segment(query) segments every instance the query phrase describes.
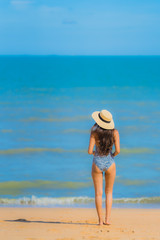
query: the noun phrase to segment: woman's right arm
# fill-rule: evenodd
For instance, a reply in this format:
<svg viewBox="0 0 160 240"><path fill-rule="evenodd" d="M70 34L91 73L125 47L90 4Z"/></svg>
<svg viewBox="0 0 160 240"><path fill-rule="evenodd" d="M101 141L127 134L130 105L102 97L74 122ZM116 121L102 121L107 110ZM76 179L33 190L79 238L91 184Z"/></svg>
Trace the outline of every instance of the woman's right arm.
<svg viewBox="0 0 160 240"><path fill-rule="evenodd" d="M93 150L95 143L95 139L92 133L90 135L90 139L88 149L88 154L93 154L94 156L95 152L94 150L93 152Z"/></svg>
<svg viewBox="0 0 160 240"><path fill-rule="evenodd" d="M114 132L114 137L115 151L112 155L114 156L112 157L114 157L120 153L120 142L119 133L117 129L115 129Z"/></svg>

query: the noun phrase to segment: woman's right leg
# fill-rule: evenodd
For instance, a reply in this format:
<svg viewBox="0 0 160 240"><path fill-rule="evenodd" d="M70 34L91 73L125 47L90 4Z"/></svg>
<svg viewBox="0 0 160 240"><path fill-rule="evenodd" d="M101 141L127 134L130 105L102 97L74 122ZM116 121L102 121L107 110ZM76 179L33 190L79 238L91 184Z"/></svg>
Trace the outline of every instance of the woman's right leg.
<svg viewBox="0 0 160 240"><path fill-rule="evenodd" d="M106 224L110 224L110 219L112 204L112 195L114 182L116 174L116 166L114 162L105 173L105 188L106 202L105 200L106 204L106 211L105 222Z"/></svg>

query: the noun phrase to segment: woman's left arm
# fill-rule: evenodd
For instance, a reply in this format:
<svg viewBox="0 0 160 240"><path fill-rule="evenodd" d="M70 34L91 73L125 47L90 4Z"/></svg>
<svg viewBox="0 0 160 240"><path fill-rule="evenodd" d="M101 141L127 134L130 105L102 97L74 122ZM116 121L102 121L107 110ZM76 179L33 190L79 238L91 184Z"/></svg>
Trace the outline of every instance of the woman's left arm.
<svg viewBox="0 0 160 240"><path fill-rule="evenodd" d="M94 156L95 152L94 150L93 152L93 150L95 143L95 139L93 135L94 134L90 134L90 138L88 150L88 154L93 154Z"/></svg>
<svg viewBox="0 0 160 240"><path fill-rule="evenodd" d="M114 156L112 157L114 157L120 153L120 142L119 133L117 129L115 129L114 132L114 137L115 151L112 155Z"/></svg>

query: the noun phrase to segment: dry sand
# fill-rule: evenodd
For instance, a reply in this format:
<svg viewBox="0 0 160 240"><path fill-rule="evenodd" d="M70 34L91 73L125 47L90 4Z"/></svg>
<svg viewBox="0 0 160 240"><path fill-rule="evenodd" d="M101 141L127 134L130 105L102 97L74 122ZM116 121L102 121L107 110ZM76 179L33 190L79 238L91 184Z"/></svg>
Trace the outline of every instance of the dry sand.
<svg viewBox="0 0 160 240"><path fill-rule="evenodd" d="M55 240L92 239L123 240L156 240L160 239L160 209L120 209L112 208L112 225L108 226L105 225L101 226L97 225L97 218L96 209L74 208L0 208L1 213L0 216L0 240L52 240L57 239Z"/></svg>

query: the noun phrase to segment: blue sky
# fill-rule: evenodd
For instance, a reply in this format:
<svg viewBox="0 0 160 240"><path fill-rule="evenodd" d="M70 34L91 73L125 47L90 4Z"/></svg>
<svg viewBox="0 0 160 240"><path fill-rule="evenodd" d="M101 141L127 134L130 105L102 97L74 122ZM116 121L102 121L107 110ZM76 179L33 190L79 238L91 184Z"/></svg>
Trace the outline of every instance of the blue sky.
<svg viewBox="0 0 160 240"><path fill-rule="evenodd" d="M47 54L70 55L160 55L160 1L158 0L120 0L101 0L97 1L91 0L33 0L0 0L0 54Z"/></svg>

